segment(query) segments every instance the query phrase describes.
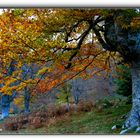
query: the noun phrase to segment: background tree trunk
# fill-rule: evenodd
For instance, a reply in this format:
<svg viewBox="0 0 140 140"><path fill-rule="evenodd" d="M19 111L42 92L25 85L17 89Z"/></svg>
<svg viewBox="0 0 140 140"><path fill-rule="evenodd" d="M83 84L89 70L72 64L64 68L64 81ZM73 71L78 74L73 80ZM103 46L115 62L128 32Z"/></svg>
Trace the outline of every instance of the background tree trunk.
<svg viewBox="0 0 140 140"><path fill-rule="evenodd" d="M25 89L24 97L24 101L25 113L29 113L30 111L29 107L30 105L30 93L27 87Z"/></svg>
<svg viewBox="0 0 140 140"><path fill-rule="evenodd" d="M8 117L9 116L10 106L10 96L8 95L2 95L1 103L2 107L2 113L1 117L2 119Z"/></svg>
<svg viewBox="0 0 140 140"><path fill-rule="evenodd" d="M18 92L13 92L12 96L8 95L2 95L1 101L2 111L2 116L1 117L2 119L8 117L9 115L10 109L10 105L14 98L16 97L17 93Z"/></svg>

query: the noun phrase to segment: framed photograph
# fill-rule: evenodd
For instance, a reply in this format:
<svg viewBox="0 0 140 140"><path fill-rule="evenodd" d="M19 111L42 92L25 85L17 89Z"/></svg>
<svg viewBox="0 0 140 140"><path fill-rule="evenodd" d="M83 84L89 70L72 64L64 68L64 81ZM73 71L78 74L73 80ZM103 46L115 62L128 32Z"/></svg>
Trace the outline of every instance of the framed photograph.
<svg viewBox="0 0 140 140"><path fill-rule="evenodd" d="M136 7L136 1L130 2L131 8L122 3L122 8L118 2L111 6L107 6L108 3L102 6L100 0L96 4L82 1L79 7L77 2L65 5L65 1L56 4L53 0L43 5L42 1L33 2L33 5L29 2L27 6L25 1L18 3L9 2L9 6L6 2L0 5L0 96L0 135L90 135L139 135L140 131L140 88L139 90L140 79L140 9Z"/></svg>

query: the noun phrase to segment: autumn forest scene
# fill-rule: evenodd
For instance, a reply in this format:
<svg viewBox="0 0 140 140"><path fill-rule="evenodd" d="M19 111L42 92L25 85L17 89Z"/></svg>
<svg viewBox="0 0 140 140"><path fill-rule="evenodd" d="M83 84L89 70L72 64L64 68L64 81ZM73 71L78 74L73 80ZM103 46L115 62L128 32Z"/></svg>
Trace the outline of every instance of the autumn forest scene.
<svg viewBox="0 0 140 140"><path fill-rule="evenodd" d="M123 135L132 134L136 135L140 134L140 49L140 10L137 8L121 8L123 9L111 8L106 9L104 8L12 8L2 9L1 7L0 12L0 135L5 134L33 134L37 135L76 134L88 134L92 135L97 134L113 135L111 134Z"/></svg>

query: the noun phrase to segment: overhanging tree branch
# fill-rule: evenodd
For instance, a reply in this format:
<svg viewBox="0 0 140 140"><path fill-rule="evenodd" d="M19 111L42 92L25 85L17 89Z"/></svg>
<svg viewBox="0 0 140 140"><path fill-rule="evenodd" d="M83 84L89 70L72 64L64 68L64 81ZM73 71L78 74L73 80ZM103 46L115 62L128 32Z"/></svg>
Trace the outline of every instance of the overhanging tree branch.
<svg viewBox="0 0 140 140"><path fill-rule="evenodd" d="M67 66L66 65L66 69L70 68L72 64L71 62L72 60L77 54L79 50L80 49L83 42L85 38L88 34L92 28L92 24L90 24L88 29L84 32L80 39L78 43L75 51L71 56L69 60L69 62Z"/></svg>

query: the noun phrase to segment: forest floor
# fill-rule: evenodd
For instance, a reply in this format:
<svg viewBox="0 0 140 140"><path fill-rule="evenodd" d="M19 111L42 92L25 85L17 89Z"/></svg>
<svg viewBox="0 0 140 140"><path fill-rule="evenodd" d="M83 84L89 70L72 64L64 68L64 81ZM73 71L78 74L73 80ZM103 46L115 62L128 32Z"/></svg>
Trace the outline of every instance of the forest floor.
<svg viewBox="0 0 140 140"><path fill-rule="evenodd" d="M106 108L105 108L102 110L95 108L94 108L89 112L75 112L66 114L56 119L53 119L51 120L49 125L40 127L41 128L33 129L29 128L21 129L14 131L1 131L0 134L38 134L36 135L43 134L48 134L52 135L57 134L106 134L108 135L117 134L121 131L121 127L122 125L126 118L124 117L123 116L127 114L129 111L131 107L131 105L122 103L114 107L114 106ZM118 128L114 130L110 129L115 125L121 126Z"/></svg>

